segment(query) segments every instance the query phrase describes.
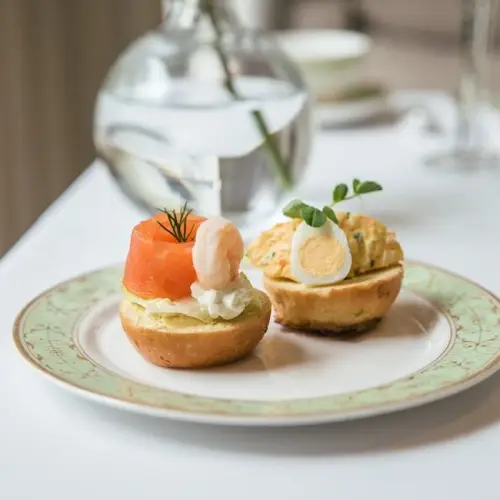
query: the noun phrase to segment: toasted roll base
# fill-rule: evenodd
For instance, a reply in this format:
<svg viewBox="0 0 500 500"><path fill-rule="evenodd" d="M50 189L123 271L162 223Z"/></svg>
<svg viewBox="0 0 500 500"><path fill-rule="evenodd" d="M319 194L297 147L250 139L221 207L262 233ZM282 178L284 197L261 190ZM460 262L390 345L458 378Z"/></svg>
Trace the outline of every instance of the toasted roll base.
<svg viewBox="0 0 500 500"><path fill-rule="evenodd" d="M289 281L264 277L264 286L271 300L275 313L275 321L284 325L294 328L327 333L362 332L373 328L384 315L394 302L400 291L404 272L401 264L385 269L376 271L329 286L317 287L309 287Z"/></svg>
<svg viewBox="0 0 500 500"><path fill-rule="evenodd" d="M145 313L135 308L125 300L121 302L119 314L122 326L128 338L142 356L148 361L158 366L172 368L204 368L232 363L248 355L259 343L268 329L271 312L271 302L265 293L255 290L255 298L258 308L249 315L245 315L230 322L224 322L211 324L171 325L167 327L152 323Z"/></svg>

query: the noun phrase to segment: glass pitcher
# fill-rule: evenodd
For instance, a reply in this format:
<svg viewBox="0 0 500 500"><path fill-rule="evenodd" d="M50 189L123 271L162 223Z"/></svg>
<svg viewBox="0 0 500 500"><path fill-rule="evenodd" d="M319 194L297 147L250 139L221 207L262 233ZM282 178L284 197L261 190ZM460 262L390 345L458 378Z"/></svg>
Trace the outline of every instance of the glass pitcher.
<svg viewBox="0 0 500 500"><path fill-rule="evenodd" d="M272 35L242 28L230 7L230 0L171 0L165 2L164 22L155 30L147 33L128 47L111 68L98 95L95 112L94 139L97 151L126 193L150 214L161 208L173 209L184 203L203 215L221 215L230 219L242 228L275 210L282 197L297 183L307 165L311 143L311 123L310 102L300 69L275 45Z"/></svg>

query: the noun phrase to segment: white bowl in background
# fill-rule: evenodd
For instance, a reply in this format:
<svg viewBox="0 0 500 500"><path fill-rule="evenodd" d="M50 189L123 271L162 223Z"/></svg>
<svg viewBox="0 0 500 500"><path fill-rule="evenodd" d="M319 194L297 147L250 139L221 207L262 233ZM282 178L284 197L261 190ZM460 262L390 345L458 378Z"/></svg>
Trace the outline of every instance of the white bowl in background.
<svg viewBox="0 0 500 500"><path fill-rule="evenodd" d="M358 83L362 77L362 63L373 47L371 38L361 33L344 30L291 30L276 32L277 42L287 55L299 65L303 72L307 83L315 99L320 101L324 100L353 83Z"/></svg>

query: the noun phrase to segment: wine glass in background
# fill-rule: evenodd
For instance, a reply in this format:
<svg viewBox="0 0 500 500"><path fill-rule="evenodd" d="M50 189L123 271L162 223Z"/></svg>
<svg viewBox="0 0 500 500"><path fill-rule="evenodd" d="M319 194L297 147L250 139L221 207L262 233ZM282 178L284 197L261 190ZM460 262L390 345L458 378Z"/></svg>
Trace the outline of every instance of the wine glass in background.
<svg viewBox="0 0 500 500"><path fill-rule="evenodd" d="M461 79L459 88L458 113L455 133L452 146L447 150L442 150L425 159L426 164L438 168L445 168L453 170L476 170L496 168L500 166L500 153L488 144L487 135L485 131L485 119L484 110L489 101L489 85L488 81L491 58L491 49L493 42L497 16L498 0L462 0L462 20L460 45L462 69Z"/></svg>

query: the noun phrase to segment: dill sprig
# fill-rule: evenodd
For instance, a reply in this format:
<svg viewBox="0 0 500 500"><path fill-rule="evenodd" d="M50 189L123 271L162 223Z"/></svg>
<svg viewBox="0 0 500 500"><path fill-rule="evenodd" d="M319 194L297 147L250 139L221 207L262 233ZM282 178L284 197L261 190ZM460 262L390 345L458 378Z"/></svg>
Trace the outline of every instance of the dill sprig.
<svg viewBox="0 0 500 500"><path fill-rule="evenodd" d="M167 232L172 236L180 243L188 242L194 230L194 224L188 234L187 232L187 220L189 216L193 211L193 209L188 209L186 201L184 205L179 212L174 210L170 211L165 209L159 209L159 211L166 215L170 223L171 229L168 228L158 220L157 222L161 228Z"/></svg>

